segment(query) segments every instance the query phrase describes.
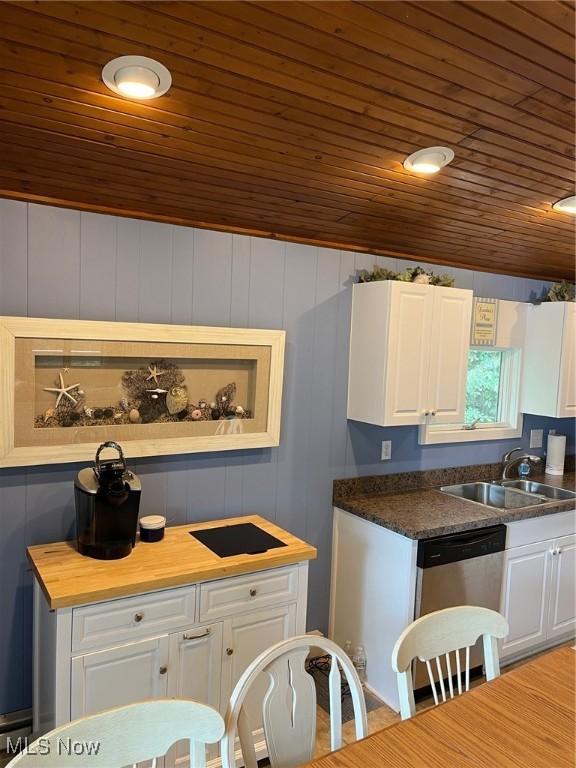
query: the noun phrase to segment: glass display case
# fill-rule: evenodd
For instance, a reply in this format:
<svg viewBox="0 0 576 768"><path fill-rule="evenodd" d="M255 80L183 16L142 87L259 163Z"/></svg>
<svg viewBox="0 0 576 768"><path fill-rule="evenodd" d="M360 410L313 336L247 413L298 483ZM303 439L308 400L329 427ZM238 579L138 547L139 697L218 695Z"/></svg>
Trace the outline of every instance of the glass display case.
<svg viewBox="0 0 576 768"><path fill-rule="evenodd" d="M0 318L0 365L9 391L0 392L8 423L1 426L0 467L91 459L95 446L108 439L121 443L129 457L278 445L284 345L284 332L260 330L8 318Z"/></svg>

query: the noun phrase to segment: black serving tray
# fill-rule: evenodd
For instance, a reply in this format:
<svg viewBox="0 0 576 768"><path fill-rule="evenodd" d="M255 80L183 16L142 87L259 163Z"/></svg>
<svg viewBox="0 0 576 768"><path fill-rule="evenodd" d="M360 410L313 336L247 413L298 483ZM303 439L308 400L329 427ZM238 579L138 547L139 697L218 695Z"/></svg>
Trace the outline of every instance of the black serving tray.
<svg viewBox="0 0 576 768"><path fill-rule="evenodd" d="M188 532L194 537L218 556L223 558L243 554L253 555L263 553L271 549L288 546L286 544L252 523L240 523Z"/></svg>

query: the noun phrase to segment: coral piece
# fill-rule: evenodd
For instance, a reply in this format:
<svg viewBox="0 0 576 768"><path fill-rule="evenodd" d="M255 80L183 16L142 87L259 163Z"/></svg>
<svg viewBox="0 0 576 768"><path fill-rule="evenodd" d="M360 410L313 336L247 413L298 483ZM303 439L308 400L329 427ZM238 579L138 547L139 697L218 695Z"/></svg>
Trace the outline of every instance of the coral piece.
<svg viewBox="0 0 576 768"><path fill-rule="evenodd" d="M152 362L149 366L127 371L122 375L122 385L127 395L127 400L137 407L143 402L151 402L153 394L159 395L165 393L175 386L184 386L185 378L180 368L173 363L169 363L165 360L158 360ZM157 376L161 376L162 386L151 386L150 369L154 370ZM165 398L161 398L163 407Z"/></svg>

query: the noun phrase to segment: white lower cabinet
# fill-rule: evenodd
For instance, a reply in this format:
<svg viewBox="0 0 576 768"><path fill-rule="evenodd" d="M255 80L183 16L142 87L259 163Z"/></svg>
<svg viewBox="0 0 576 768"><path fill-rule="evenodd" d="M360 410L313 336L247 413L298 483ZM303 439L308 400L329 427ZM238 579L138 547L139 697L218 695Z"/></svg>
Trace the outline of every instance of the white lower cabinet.
<svg viewBox="0 0 576 768"><path fill-rule="evenodd" d="M503 658L515 656L573 633L576 627L575 573L576 551L576 536L570 535L514 547L505 551L505 565L501 605L501 611L509 621L510 631L502 645L501 654Z"/></svg>
<svg viewBox="0 0 576 768"><path fill-rule="evenodd" d="M146 699L167 696L167 676L169 653L169 637L165 636L120 646L72 658L71 667L71 720L110 708Z"/></svg>
<svg viewBox="0 0 576 768"><path fill-rule="evenodd" d="M576 536L571 535L560 538L555 541L556 554L552 556L554 560L550 594L551 595L548 628L548 636L552 638L562 636L576 630Z"/></svg>
<svg viewBox="0 0 576 768"><path fill-rule="evenodd" d="M287 606L251 613L226 621L224 627L224 653L222 699L227 702L236 683L247 666L262 652L273 645L296 634L296 606L292 604ZM269 683L267 676L263 676L254 685L246 701L245 707L252 729L261 729L261 713L258 705L262 700Z"/></svg>
<svg viewBox="0 0 576 768"><path fill-rule="evenodd" d="M303 562L275 569L193 585L68 609L49 610L37 584L35 588L35 645L34 728L38 735L70 720L114 707L157 697L187 698L209 704L224 713L234 685L251 661L271 645L305 631L308 563ZM166 766L184 758L185 749L177 747L170 751ZM255 705L249 707L254 731L261 727ZM209 757L217 757L217 747L210 750ZM210 622L198 620L209 613ZM265 693L265 680L259 694ZM236 603L229 595L236 595Z"/></svg>

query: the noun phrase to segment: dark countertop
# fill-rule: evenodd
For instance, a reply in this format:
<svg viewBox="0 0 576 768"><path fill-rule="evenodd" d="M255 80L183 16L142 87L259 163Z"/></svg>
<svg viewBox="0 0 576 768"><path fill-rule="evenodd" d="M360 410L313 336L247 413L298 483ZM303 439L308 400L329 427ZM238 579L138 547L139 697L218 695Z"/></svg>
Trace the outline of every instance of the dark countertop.
<svg viewBox="0 0 576 768"><path fill-rule="evenodd" d="M342 486L335 485L334 506L412 539L423 539L487 526L543 516L576 508L576 500L554 501L516 509L498 509L442 493L438 488L423 487L394 491L374 491L368 478L363 490L361 478L356 481L335 481ZM560 476L533 476L535 480L574 491L576 475L573 471ZM446 470L448 482L440 483L446 485L463 481L470 482L470 468L466 468L466 478L455 479L456 469ZM491 479L485 474L475 480Z"/></svg>

